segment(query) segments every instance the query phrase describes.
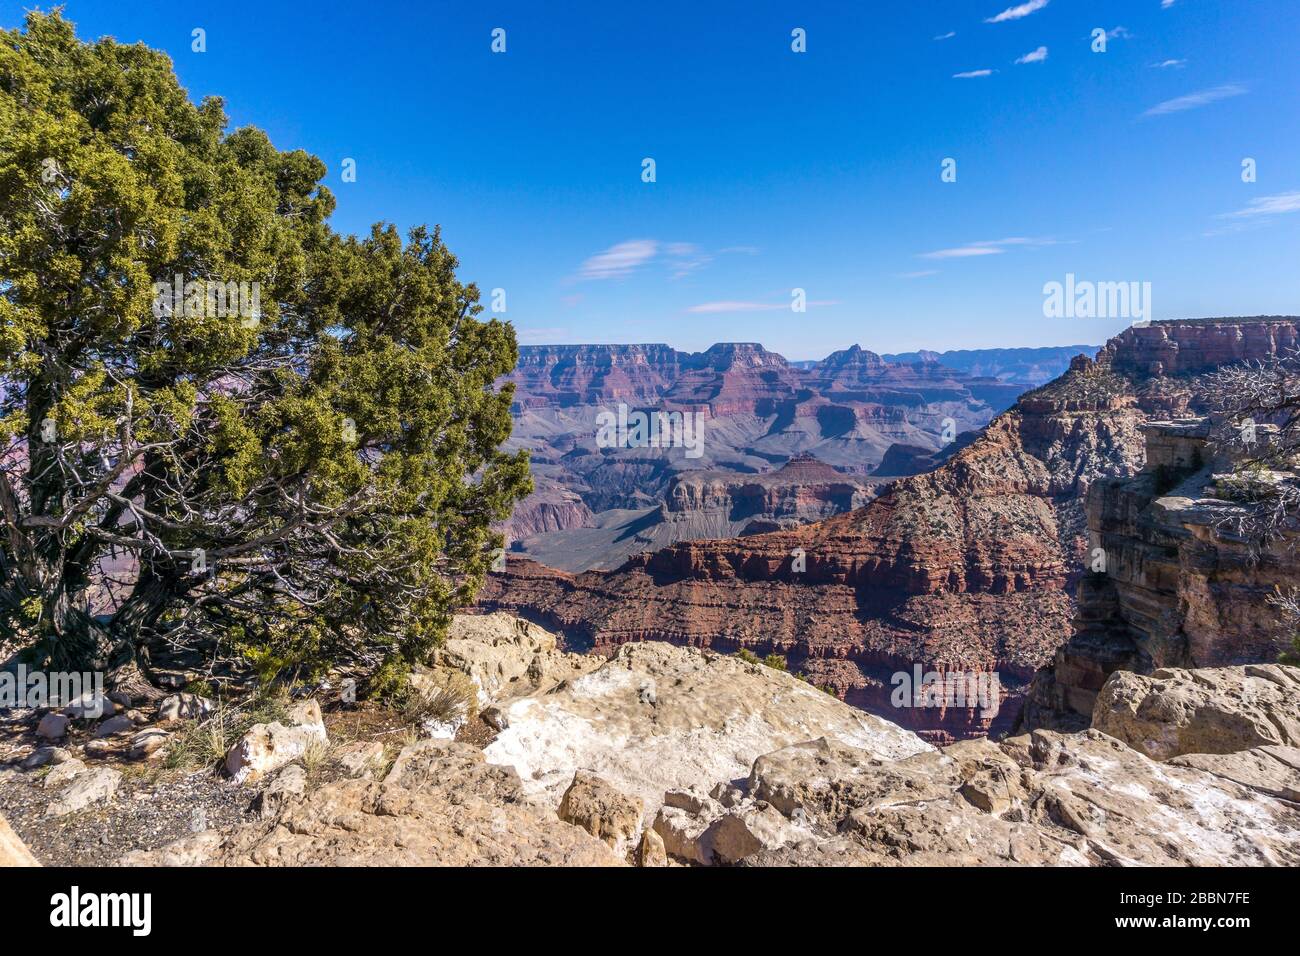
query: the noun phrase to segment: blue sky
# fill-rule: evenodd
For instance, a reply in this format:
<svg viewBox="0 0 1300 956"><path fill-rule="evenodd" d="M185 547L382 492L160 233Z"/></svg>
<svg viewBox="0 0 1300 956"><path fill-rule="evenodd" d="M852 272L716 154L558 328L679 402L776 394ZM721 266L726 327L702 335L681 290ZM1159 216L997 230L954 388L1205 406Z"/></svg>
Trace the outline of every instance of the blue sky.
<svg viewBox="0 0 1300 956"><path fill-rule="evenodd" d="M106 34L167 50L191 95L222 94L233 123L263 126L279 147L308 149L329 163L338 230L364 232L373 221L440 223L467 281L503 290L521 342L664 342L690 350L729 340L759 341L793 359L818 357L855 342L878 351L1101 343L1129 320L1043 317L1043 285L1072 273L1089 280L1152 282L1155 318L1300 312L1300 8L1296 0L898 0L887 2L442 3L323 0L319 3L203 3L69 0L64 7L84 38ZM15 27L29 4L0 1L0 24ZM356 159L356 183L339 181L343 157ZM789 310L793 288L806 289L807 313ZM1104 54L1091 51L1094 28L1111 33ZM491 52L492 29L506 30L506 53ZM940 181L945 158L957 160L957 182ZM795 27L806 30L807 53L790 49ZM206 30L206 53L191 51L193 29ZM657 182L641 182L645 157L655 159ZM1257 182L1241 181L1246 157L1257 163Z"/></svg>

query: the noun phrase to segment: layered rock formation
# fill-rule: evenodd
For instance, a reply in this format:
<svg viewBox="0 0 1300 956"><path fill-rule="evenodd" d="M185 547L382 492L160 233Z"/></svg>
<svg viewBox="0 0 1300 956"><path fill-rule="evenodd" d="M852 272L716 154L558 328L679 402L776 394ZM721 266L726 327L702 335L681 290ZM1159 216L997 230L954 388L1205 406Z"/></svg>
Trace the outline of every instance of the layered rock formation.
<svg viewBox="0 0 1300 956"><path fill-rule="evenodd" d="M957 433L981 426L1012 403L1024 386L955 371L933 362L889 363L856 345L818 362L795 365L753 343L722 343L700 353L681 353L662 345L524 346L516 370L507 379L515 388L515 428L508 447L529 450L539 491L521 504L508 531L512 540L601 524L590 512L646 510L662 504L673 482L696 470L759 476L800 453L809 452L846 473L866 474L895 441L937 451ZM621 405L626 411L699 416L704 442L689 455L680 447L603 447L597 440L599 415L617 414ZM589 513L584 515L559 493L579 496Z"/></svg>
<svg viewBox="0 0 1300 956"><path fill-rule="evenodd" d="M690 542L634 557L616 571L569 575L515 560L485 586L480 603L553 624L580 647L611 648L632 640L660 640L685 645L778 654L844 699L940 741L1013 728L1028 684L1070 635L1073 587L1089 566L1083 498L1097 479L1136 475L1145 459L1141 425L1151 417L1189 414L1198 376L1231 359L1271 355L1297 341L1296 318L1155 323L1116 336L1093 360L1077 355L1067 375L1027 395L936 471L899 480L865 508L797 529L728 540ZM897 677L919 665L924 672L998 674L1003 694L997 714L973 706L897 706Z"/></svg>
<svg viewBox="0 0 1300 956"><path fill-rule="evenodd" d="M661 505L633 510L612 509L595 516L589 512L582 522L515 540L513 551L551 567L569 571L617 568L634 555L667 547L682 541L749 535L793 527L858 508L873 498L886 479L843 473L809 455L798 455L776 470L752 476L716 469L680 472L672 477ZM525 516L534 514L530 497L519 505ZM513 531L521 527L518 508L511 525Z"/></svg>
<svg viewBox="0 0 1300 956"><path fill-rule="evenodd" d="M933 362L972 375L1037 386L1045 384L1064 373L1075 356L1081 354L1094 358L1098 350L1097 346L1075 345L1071 346L1029 348L998 348L936 352L927 350L882 356L885 361L907 364L919 362Z"/></svg>
<svg viewBox="0 0 1300 956"><path fill-rule="evenodd" d="M1231 463L1215 461L1208 445L1209 423L1204 418L1146 424L1147 464L1134 478L1097 481L1087 496L1087 518L1096 569L1078 583L1078 611L1071 640L1058 651L1051 666L1036 678L1025 722L1032 727L1070 728L1084 725L1092 715L1098 691L1114 670L1148 673L1171 667L1207 668L1239 663L1276 661L1285 643L1277 628L1277 611L1266 601L1277 589L1297 582L1296 558L1291 538L1277 539L1264 549L1225 530L1224 523L1241 507L1217 497L1216 472L1231 469ZM1186 362L1161 339L1143 362ZM1214 355L1237 354L1241 338L1220 334L1202 345L1229 348Z"/></svg>

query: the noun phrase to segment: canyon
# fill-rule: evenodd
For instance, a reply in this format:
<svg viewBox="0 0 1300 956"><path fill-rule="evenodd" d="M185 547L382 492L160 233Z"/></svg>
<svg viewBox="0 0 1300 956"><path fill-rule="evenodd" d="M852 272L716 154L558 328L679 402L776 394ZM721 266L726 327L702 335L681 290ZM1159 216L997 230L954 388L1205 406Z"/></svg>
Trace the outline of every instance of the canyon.
<svg viewBox="0 0 1300 956"><path fill-rule="evenodd" d="M1064 376L1026 394L935 470L893 481L866 507L791 529L728 539L678 542L657 551L637 553L615 570L568 573L512 556L502 572L491 575L478 599L482 608L508 611L562 631L573 649L609 652L628 642L646 640L783 657L790 668L849 703L899 723L935 743L1011 731L1017 724L1034 679L1070 638L1077 605L1072 593L1088 571L1088 527L1084 502L1096 481L1135 477L1146 462L1145 424L1152 419L1187 418L1199 410L1195 389L1203 375L1222 365L1279 354L1297 347L1299 321L1291 316L1156 322L1128 329L1105 345L1094 359L1076 355ZM997 674L1003 697L995 715L977 707L901 707L892 701L894 676L918 666L928 673Z"/></svg>
<svg viewBox="0 0 1300 956"><path fill-rule="evenodd" d="M947 367L927 351L894 363L856 345L820 360L793 363L755 343L720 343L701 353L684 353L663 345L522 346L516 370L500 383L513 387L514 430L506 448L529 451L536 489L501 527L513 551L565 570L612 569L634 554L693 539L736 536L802 524L863 505L887 479L928 469L1014 401L1046 368L1063 367L1073 355L1095 351L1088 347L962 353L977 373ZM680 448L600 447L600 416L619 414L641 412L693 415L704 430L702 455ZM821 483L809 479L810 459L820 463ZM734 503L720 506L720 494Z"/></svg>

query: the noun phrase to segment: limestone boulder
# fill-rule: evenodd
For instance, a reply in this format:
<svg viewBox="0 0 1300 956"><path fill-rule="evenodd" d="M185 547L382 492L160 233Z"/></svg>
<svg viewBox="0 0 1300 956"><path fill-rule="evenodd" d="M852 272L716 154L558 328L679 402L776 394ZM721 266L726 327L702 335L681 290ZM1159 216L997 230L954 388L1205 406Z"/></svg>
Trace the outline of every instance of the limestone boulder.
<svg viewBox="0 0 1300 956"><path fill-rule="evenodd" d="M315 700L310 699L291 705L285 722L257 723L229 750L225 762L225 772L238 784L250 783L299 758L313 745L326 745L328 740L319 705Z"/></svg>
<svg viewBox="0 0 1300 956"><path fill-rule="evenodd" d="M63 714L55 712L45 713L37 727L36 734L41 738L52 741L61 741L66 734L71 721L69 717Z"/></svg>
<svg viewBox="0 0 1300 956"><path fill-rule="evenodd" d="M484 615L458 615L454 617L444 644L435 652L433 664L466 673L477 687L480 707L549 688L562 681L578 676L599 666L601 658L559 651L556 635L533 623L504 613L497 612Z"/></svg>
<svg viewBox="0 0 1300 956"><path fill-rule="evenodd" d="M1272 663L1231 667L1194 669L1162 669L1146 675L1120 670L1111 675L1098 696L1093 715L1093 727L1160 761L1184 754L1229 754L1269 745L1300 747L1300 669Z"/></svg>
<svg viewBox="0 0 1300 956"><path fill-rule="evenodd" d="M214 701L192 693L180 693L164 697L159 703L156 717L160 722L167 723L188 719L204 719L211 715L215 708Z"/></svg>
<svg viewBox="0 0 1300 956"><path fill-rule="evenodd" d="M334 761L345 776L355 778L370 778L382 766L384 755L384 745L376 741L351 741L340 746L333 754Z"/></svg>
<svg viewBox="0 0 1300 956"><path fill-rule="evenodd" d="M641 799L627 796L593 773L578 771L562 797L558 810L559 819L580 827L602 840L621 856L630 849L641 830L643 807Z"/></svg>
<svg viewBox="0 0 1300 956"><path fill-rule="evenodd" d="M45 817L57 817L71 814L97 803L107 802L113 798L122 779L122 774L116 770L103 766L84 770L73 775L67 785L46 808ZM51 774L74 763L70 761L55 768Z"/></svg>

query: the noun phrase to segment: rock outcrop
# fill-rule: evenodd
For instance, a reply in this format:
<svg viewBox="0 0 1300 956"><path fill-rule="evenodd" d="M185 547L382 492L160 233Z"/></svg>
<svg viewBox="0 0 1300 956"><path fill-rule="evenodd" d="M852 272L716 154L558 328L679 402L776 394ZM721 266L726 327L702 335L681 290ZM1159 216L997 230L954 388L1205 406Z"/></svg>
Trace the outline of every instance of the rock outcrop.
<svg viewBox="0 0 1300 956"><path fill-rule="evenodd" d="M128 854L123 865L158 866L611 866L624 862L603 841L524 801L518 777L510 768L485 764L482 752L467 744L425 741L404 748L383 781L353 779L323 785L296 799L290 794L272 818L224 833L210 829L157 850Z"/></svg>
<svg viewBox="0 0 1300 956"><path fill-rule="evenodd" d="M1088 725L1106 679L1117 670L1146 674L1165 668L1209 668L1277 660L1285 642L1278 629L1278 612L1266 600L1278 589L1293 585L1297 579L1294 541L1287 535L1262 548L1230 530L1230 519L1242 508L1218 496L1215 473L1231 470L1231 462L1216 461L1208 443L1209 422L1199 417L1145 424L1146 464L1138 475L1095 482L1087 496L1090 571L1078 583L1078 610L1071 637L1035 679L1024 716L1026 726L1072 729ZM1143 362L1174 362L1161 338ZM1196 354L1203 356L1215 343L1227 348L1217 337L1198 344Z"/></svg>
<svg viewBox="0 0 1300 956"><path fill-rule="evenodd" d="M502 730L484 752L490 762L510 765L519 772L525 792L556 808L579 770L594 773L621 792L642 802L649 824L668 789L711 788L716 782L745 777L754 759L764 753L808 738L827 736L889 759L931 749L913 734L849 706L785 672L714 653L656 643L636 643L624 645L596 670L542 693L524 697L489 711L485 716Z"/></svg>
<svg viewBox="0 0 1300 956"><path fill-rule="evenodd" d="M815 754L817 775L807 784L808 747L793 756L778 754L755 767L750 789L781 793L801 824L816 831L814 837L751 853L742 862L755 865L1060 866L1166 865L1183 866L1296 865L1300 860L1300 813L1294 803L1277 797L1280 774L1232 773L1231 761L1260 752L1215 757L1200 755L1200 765L1158 763L1097 730L1064 735L1044 730L1000 742L973 741L890 764L827 749ZM1300 750L1284 749L1282 759L1291 762L1287 787L1300 781L1294 769ZM1288 764L1267 757L1283 772Z"/></svg>
<svg viewBox="0 0 1300 956"><path fill-rule="evenodd" d="M557 636L534 623L502 613L483 615L455 615L445 641L435 652L432 661L434 665L461 671L471 679L477 688L480 706L515 698L581 675L600 665L601 659L558 650Z"/></svg>
<svg viewBox="0 0 1300 956"><path fill-rule="evenodd" d="M627 646L599 669L505 704L502 735L484 752L467 743L425 741L404 747L385 774L311 786L295 765L280 773L266 791L262 819L225 832L207 831L122 860L131 865L303 866L308 865L640 865L1179 866L1300 865L1300 747L1295 747L1294 669L1247 667L1153 675L1116 674L1100 719L1135 745L1094 728L1066 734L1043 729L1003 740L968 740L937 750L906 731L854 710L780 671L701 651L643 643ZM1137 748L1178 755L1160 761Z"/></svg>
<svg viewBox="0 0 1300 956"><path fill-rule="evenodd" d="M1090 573L1091 559L1083 501L1091 486L1103 478L1130 479L1144 466L1144 422L1194 412L1197 378L1223 362L1272 355L1296 342L1299 319L1279 319L1161 322L1123 332L1090 360L1081 354L1061 379L1027 394L936 470L897 481L864 508L796 529L717 541L692 541L634 557L615 571L568 574L512 559L504 572L489 576L480 604L539 621L566 634L576 649L611 649L629 641L657 640L686 645L777 654L843 699L942 742L1014 729L1031 679L1070 637L1075 584ZM1003 692L997 713L973 706L898 707L895 682L918 665L926 672L997 675ZM1195 658L1199 664L1262 660L1263 642L1256 640L1251 650L1236 644L1235 659ZM844 387L853 374L821 371L822 380ZM1208 618L1200 633L1214 633Z"/></svg>
<svg viewBox="0 0 1300 956"><path fill-rule="evenodd" d="M1192 670L1160 669L1148 676L1125 671L1113 672L1098 696L1092 719L1092 726L1155 759L1164 760L1187 754L1228 754L1271 745L1300 748L1300 668L1274 664Z"/></svg>

